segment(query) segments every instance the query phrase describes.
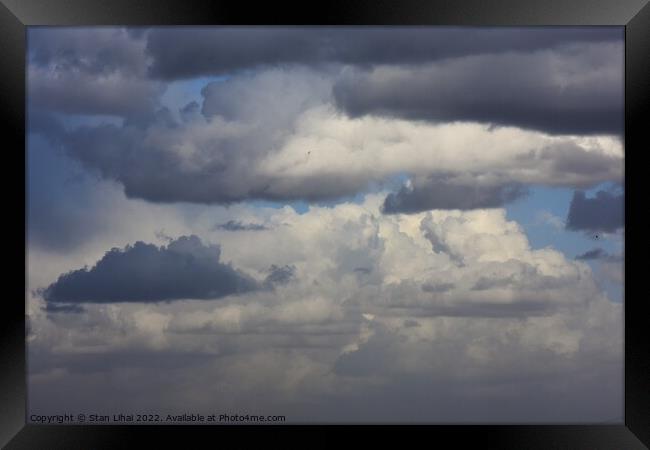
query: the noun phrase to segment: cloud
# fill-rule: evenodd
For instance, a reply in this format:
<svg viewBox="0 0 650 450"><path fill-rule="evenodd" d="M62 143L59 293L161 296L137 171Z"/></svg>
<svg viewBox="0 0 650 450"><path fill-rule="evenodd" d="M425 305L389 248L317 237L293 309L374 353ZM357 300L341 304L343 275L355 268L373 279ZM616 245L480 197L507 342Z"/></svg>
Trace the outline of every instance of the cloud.
<svg viewBox="0 0 650 450"><path fill-rule="evenodd" d="M164 90L163 84L146 78L147 60L145 53L145 41L142 36L137 38L120 28L69 28L55 29L43 27L29 30L29 37L27 80L28 98L31 107L70 114L92 114L129 116L149 114L158 106L158 98Z"/></svg>
<svg viewBox="0 0 650 450"><path fill-rule="evenodd" d="M566 226L567 230L594 232L614 232L624 227L624 193L619 194L601 190L596 193L595 198L587 198L583 191L575 191L570 206L566 222Z"/></svg>
<svg viewBox="0 0 650 450"><path fill-rule="evenodd" d="M594 260L601 259L605 258L609 256L607 252L600 248L595 248L575 257L576 260Z"/></svg>
<svg viewBox="0 0 650 450"><path fill-rule="evenodd" d="M28 59L31 64L41 67L55 66L60 69L81 71L96 75L118 72L135 73L141 73L146 67L146 60L143 56L144 44L143 36L137 36L129 32L127 28L104 27L36 27L29 30L29 44Z"/></svg>
<svg viewBox="0 0 650 450"><path fill-rule="evenodd" d="M522 395L546 385L558 400L584 384L584 377L621 368L622 307L609 301L595 284L590 267L581 261L567 260L559 251L531 248L520 225L508 219L504 209L441 210L409 215L384 215L379 212L384 195L369 195L360 203L343 203L328 207L314 206L304 215L289 208L267 208L249 205L213 209L186 217L192 232L214 237L215 214L258 223L286 223L290 225L255 234L255 245L250 245L251 233L245 230L228 232L228 239L222 241L218 265L226 258L233 266L253 274L288 273L287 266L297 275L288 283L276 283L272 289L254 289L213 302L130 302L102 304L85 303L83 314L48 314L40 309L43 298L29 298L32 333L29 358L35 358L29 380L33 392L51 392L30 407L45 407L45 398L67 405L65 396L46 387L72 388L92 394L97 409L111 409L105 394L124 395L120 389L98 390L96 382L109 371L129 379L126 405L138 403L144 409L176 411L179 402L206 411L215 400L227 406L256 405L257 411L291 411L306 422L316 415L327 422L336 417L334 403L355 405L362 417L371 417L372 404L388 402L397 408L409 409L399 391L419 379L418 388L437 398L447 394L452 405L470 385L478 394L499 396L524 380L535 380L534 387L522 388ZM503 420L552 417L552 408L541 415L527 400L515 401L519 415L499 408ZM59 261L59 254L41 258L29 258L31 275ZM465 263L460 269L445 252L435 252L426 230L433 230L439 243ZM417 413L421 421L440 418L438 406L425 407ZM557 379L572 380L560 394L553 390ZM479 291L471 289L482 279L496 281ZM596 408L599 414L613 409L614 399ZM584 411L574 411L566 416L578 420L588 417ZM83 262L85 253L62 256ZM372 268L371 272L360 277L354 268ZM492 417L486 408L475 420ZM463 410L450 409L461 419ZM193 355L177 360L174 355Z"/></svg>
<svg viewBox="0 0 650 450"><path fill-rule="evenodd" d="M81 306L77 304L67 304L63 303L59 304L55 303L47 303L44 309L46 311L49 313L80 313L85 312L85 309Z"/></svg>
<svg viewBox="0 0 650 450"><path fill-rule="evenodd" d="M292 71L277 69L209 83L203 90L202 115L196 111L179 122L170 109L161 109L154 115L122 122L79 126L57 138L69 156L81 162L86 168L122 185L127 196L159 203L188 202L210 204L229 204L251 199L278 201L313 201L335 200L366 191L374 184L388 183L398 174L413 174L415 191L396 193L387 202L387 211L415 211L430 208L465 208L498 207L523 193L516 185L535 184L581 188L605 181L621 181L623 168L621 143L617 139L604 137L553 136L510 128L491 130L482 125L469 123L423 124L404 120L373 117L349 118L337 112L328 97L332 81L331 75L303 70ZM580 165L582 159L589 170ZM443 197L436 192L448 192Z"/></svg>
<svg viewBox="0 0 650 450"><path fill-rule="evenodd" d="M280 285L285 284L292 280L295 276L296 267L291 265L287 265L280 267L273 264L269 270L269 274L265 280L265 284L270 285Z"/></svg>
<svg viewBox="0 0 650 450"><path fill-rule="evenodd" d="M425 292L438 292L436 293L445 292L450 290L454 287L454 283L444 283L436 284L426 283L422 285L422 290Z"/></svg>
<svg viewBox="0 0 650 450"><path fill-rule="evenodd" d="M168 80L210 75L221 75L254 68L288 65L316 65L330 63L370 66L378 64L412 65L472 55L505 52L530 52L561 47L576 43L623 42L622 31L605 27L585 29L558 28L538 29L497 28L375 27L352 28L346 27L319 27L315 28L293 27L280 28L276 27L194 27L190 28L154 28L147 33L147 53L151 57L150 76Z"/></svg>
<svg viewBox="0 0 650 450"><path fill-rule="evenodd" d="M268 230L269 228L264 225L255 223L244 223L240 221L230 220L226 222L215 226L215 229L223 230L228 231L257 231Z"/></svg>
<svg viewBox="0 0 650 450"><path fill-rule="evenodd" d="M177 122L168 108L159 109L155 115L125 121L122 125L103 123L96 126L80 126L67 134L64 141L68 154L104 177L124 184L126 196L141 198L154 202L230 203L251 198L271 200L336 198L360 187L357 182L352 189L348 183L325 182L325 173L318 179L298 180L307 189L297 189L293 186L281 186L291 179L278 174L265 172L260 168L266 155L277 152L300 113L321 98L316 93L323 90L323 76L307 76L301 72L274 71L208 85L203 92L204 98L203 109L205 115L183 123ZM241 92L246 95L238 99L232 96L233 92ZM212 109L215 104L221 105L218 114Z"/></svg>
<svg viewBox="0 0 650 450"><path fill-rule="evenodd" d="M204 245L197 236L183 236L171 242L165 247L159 247L139 241L123 250L113 249L108 252L90 269L84 268L61 275L57 281L44 290L43 296L47 302L62 303L156 302L183 299L215 299L256 289L257 285L253 279L228 265L220 262L220 247L215 245Z"/></svg>
<svg viewBox="0 0 650 450"><path fill-rule="evenodd" d="M622 41L615 44L578 46L555 51L492 54L453 59L421 67L382 66L367 70L348 70L334 85L333 92L337 105L354 118L368 114L436 122L468 121L538 130L551 134L606 134L623 135L623 45Z"/></svg>
<svg viewBox="0 0 650 450"><path fill-rule="evenodd" d="M546 210L541 210L543 211L538 211L535 215L535 224L543 224L548 225L558 230L561 230L565 228L565 224L563 220L559 217Z"/></svg>
<svg viewBox="0 0 650 450"><path fill-rule="evenodd" d="M587 29L553 28L536 30L505 28L480 29L423 27L299 28L226 27L130 29L106 27L102 28L33 29L29 32L28 77L29 101L40 108L72 114L102 114L136 117L151 115L158 107L167 82L175 79L228 74L237 79L251 69L262 70L285 68L326 72L335 67L348 66L347 75L335 81L334 92L337 105L351 115L376 114L422 120L449 121L464 120L532 128L551 133L622 133L622 30L604 27ZM283 108L274 108L275 113L283 113Z"/></svg>
<svg viewBox="0 0 650 450"><path fill-rule="evenodd" d="M383 212L387 214L406 213L418 213L424 211L438 209L458 209L465 210L481 208L497 208L521 198L527 194L527 188L513 183L504 185L482 185L478 183L468 184L461 184L444 176L440 177L432 177L422 182L417 179L415 183L406 186L402 186L398 192L389 194L384 201Z"/></svg>
<svg viewBox="0 0 650 450"><path fill-rule="evenodd" d="M333 103L332 87L347 72L334 69L316 71L305 68L278 68L243 74L207 83L201 91L203 102L192 102L179 109L180 121L172 110L152 105L145 107L149 112L128 113L125 121L87 123L67 131L41 108L30 112L30 128L43 133L87 168L123 185L127 196L161 203L182 202L229 204L250 199L281 201L305 200L310 201L335 200L367 190L374 183L385 183L399 173L413 174L417 190L409 195L405 192L394 193L390 200L401 201L412 210L442 203L442 207L480 207L484 204L500 206L517 192L515 185L534 183L582 188L601 182L622 179L622 146L618 140L601 136L589 139L575 136L555 136L509 128L491 129L475 123L424 124L405 120L367 116L352 118L340 114ZM476 205L455 205L431 195L423 180L452 177L460 194L464 193L462 185L475 186L483 195L469 195L467 202ZM389 210L401 207L397 204L387 204ZM465 198L461 195L448 195L449 199ZM114 93L106 93L109 99L118 98Z"/></svg>
<svg viewBox="0 0 650 450"><path fill-rule="evenodd" d="M576 29L290 28L229 28L177 29L74 31L71 35L43 32L28 55L34 90L29 119L40 138L30 141L28 280L30 410L56 413L69 408L110 413L115 404L141 411L178 413L178 405L190 405L195 412L213 412L215 401L226 410L250 410L309 421L407 420L552 421L560 408L566 420L586 420L622 413L622 305L610 299L599 279L622 280L622 258L607 257L595 267L550 248L532 249L522 226L508 218L503 206L523 196L527 185L561 186L583 191L605 181L622 181L624 154L621 137L609 134L601 116L613 103L623 29ZM75 189L62 188L73 170L57 171L63 161L31 149L45 136L90 175ZM436 94L443 106L451 101L439 89L447 87L463 106L436 117L432 103ZM246 200L311 201L308 211ZM483 71L485 76L468 74L454 84L462 66ZM68 117L70 113L113 114L121 117ZM386 87L394 86L393 75L402 94L397 103ZM221 77L168 83L175 79L205 75ZM385 215L386 203L407 211ZM535 114L553 109L558 121ZM378 104L363 97L376 88ZM421 100L408 83L421 83ZM527 89L537 105L523 104ZM161 109L158 88L168 90ZM582 113L593 105L592 123ZM395 186L407 176L410 184L401 189Z"/></svg>

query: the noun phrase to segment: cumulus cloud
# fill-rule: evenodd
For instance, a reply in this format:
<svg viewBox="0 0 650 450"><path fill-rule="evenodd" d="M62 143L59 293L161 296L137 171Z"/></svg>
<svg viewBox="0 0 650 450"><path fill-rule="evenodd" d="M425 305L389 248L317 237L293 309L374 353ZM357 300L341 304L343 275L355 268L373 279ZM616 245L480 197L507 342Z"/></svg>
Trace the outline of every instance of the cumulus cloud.
<svg viewBox="0 0 650 450"><path fill-rule="evenodd" d="M41 355L29 382L39 392L65 383L52 368L65 367L67 381L88 370L99 375L108 370L125 371L136 386L153 371L176 374L153 391L177 384L174 397L141 395L149 407L172 410L183 398L202 410L218 400L233 407L255 404L258 411L293 411L301 419L313 418L317 404L324 420L333 420L336 408L322 412L335 399L356 404L364 417L370 417L371 402L388 400L383 393L408 385L407 380L421 379L426 390L441 395L461 380L490 391L497 383L513 383L532 377L551 388L555 376L570 380L617 365L621 346L621 308L602 295L588 266L550 249L532 250L519 225L506 219L505 210L442 210L410 215L382 215L380 209L384 195L368 196L362 204L341 204L330 207L312 207L307 215L290 209L235 207L246 220L292 225L256 235L255 245L250 245L250 231L231 231L223 242L217 264L226 256L235 267L276 279L272 289L254 289L214 302L165 302L85 303L83 314L49 314L49 318L32 309L33 338L30 356ZM208 216L191 222L211 236L214 219ZM435 420L437 407L421 409L420 420ZM614 399L594 411L611 411ZM450 254L462 259L464 267L457 267ZM207 386L221 386L210 391L210 401L205 400ZM180 354L189 355L173 363L168 358ZM97 409L108 406L95 396ZM366 399L352 402L356 391ZM434 249L430 234L435 234L438 250ZM361 276L355 268L372 268ZM290 271L293 275L290 283L283 283ZM506 420L513 417L500 410ZM585 417L577 412L569 417Z"/></svg>
<svg viewBox="0 0 650 450"><path fill-rule="evenodd" d="M624 194L619 194L601 190L596 193L595 198L588 198L583 191L575 191L572 199L566 222L566 228L570 230L593 232L614 232L624 227Z"/></svg>
<svg viewBox="0 0 650 450"><path fill-rule="evenodd" d="M622 306L597 279L622 280L623 258L594 252L569 258L554 248L533 249L521 225L507 218L503 205L522 199L529 185L569 187L580 192L604 182L622 181L624 154L616 117L605 124L606 111L618 111L622 31L605 28L574 29L294 28L181 28L46 31L30 34L29 78L31 132L29 150L45 136L58 158L30 151L30 203L28 235L30 410L57 413L61 408L114 413L114 407L178 414L178 405L191 405L194 411L212 413L215 404L234 410L286 415L290 421L417 420L552 421L560 408L567 420L591 420L622 413L622 366ZM573 206L566 227L601 220L584 212L600 196ZM60 168L64 160L85 175L76 190L63 188L75 171ZM309 210L299 212L292 207L246 200L309 201ZM601 257L594 270L588 258Z"/></svg>
<svg viewBox="0 0 650 450"><path fill-rule="evenodd" d="M183 299L214 299L255 289L257 285L253 279L228 265L220 262L220 247L215 245L204 245L197 236L183 236L171 242L164 248L138 241L122 250L112 249L90 269L85 268L70 272L59 277L57 281L44 290L43 295L47 302L64 303L155 302Z"/></svg>

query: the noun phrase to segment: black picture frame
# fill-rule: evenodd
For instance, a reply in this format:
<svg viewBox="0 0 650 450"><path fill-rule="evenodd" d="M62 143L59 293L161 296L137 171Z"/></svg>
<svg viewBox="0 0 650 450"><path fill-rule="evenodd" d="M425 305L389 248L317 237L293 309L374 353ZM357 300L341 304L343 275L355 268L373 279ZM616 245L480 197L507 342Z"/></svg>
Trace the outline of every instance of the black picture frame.
<svg viewBox="0 0 650 450"><path fill-rule="evenodd" d="M625 26L625 188L626 258L634 260L645 247L640 223L644 208L639 174L641 154L650 149L650 136L645 118L650 104L650 6L647 0L516 0L498 1L476 0L439 1L338 0L316 4L305 2L281 7L274 2L187 0L0 0L0 121L5 127L5 140L13 143L3 152L12 158L6 165L2 179L12 207L6 217L6 239L12 243L13 254L24 259L26 250L17 237L26 230L16 218L21 213L25 219L26 172L25 149L25 73L26 27L36 25L205 25L209 24L276 25L469 25L473 26L608 25ZM625 420L623 425L473 426L411 426L407 432L437 443L453 442L455 447L467 444L481 448L637 449L650 447L650 347L644 310L645 298L636 294L642 264L626 264L625 281ZM155 442L184 443L224 433L259 430L285 440L293 436L292 426L201 427L173 426L60 426L26 425L26 384L25 327L24 292L14 276L3 302L6 324L2 329L0 378L0 443L11 449L34 448L125 448L137 440L149 446ZM300 430L313 431L321 443L337 443L329 429L303 425ZM372 427L373 434L381 436L395 427ZM23 197L16 194L19 176L23 176Z"/></svg>

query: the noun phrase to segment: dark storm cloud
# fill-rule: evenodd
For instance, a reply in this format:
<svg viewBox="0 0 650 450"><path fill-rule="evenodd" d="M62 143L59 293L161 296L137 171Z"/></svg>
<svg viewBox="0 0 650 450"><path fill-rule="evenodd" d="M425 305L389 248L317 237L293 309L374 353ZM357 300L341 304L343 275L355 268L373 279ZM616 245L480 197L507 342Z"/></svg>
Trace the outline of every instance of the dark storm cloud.
<svg viewBox="0 0 650 450"><path fill-rule="evenodd" d="M215 226L215 230L216 229L228 231L257 231L268 230L269 228L264 225L260 224L252 223L244 223L240 221L229 220L229 221Z"/></svg>
<svg viewBox="0 0 650 450"><path fill-rule="evenodd" d="M426 182L416 183L411 187L403 186L395 193L390 193L386 198L383 204L383 213L388 214L396 214L401 213L410 214L437 209L456 209L465 210L485 208L496 208L516 200L527 194L527 190L523 186L516 184L494 185L483 186L477 183L473 185L455 183L445 176L429 177Z"/></svg>
<svg viewBox="0 0 650 450"><path fill-rule="evenodd" d="M350 28L249 27L135 28L43 28L29 30L28 73L29 99L41 107L74 114L104 114L128 116L147 113L156 107L164 85L158 81L226 74L264 66L299 65L315 67L325 63L340 63L362 68L385 65L417 67L431 63L452 64L451 70L442 69L439 76L417 70L388 82L376 76L342 80L335 89L338 105L352 115L383 114L430 120L473 120L543 129L552 132L620 132L621 114L602 118L612 112L622 112L622 82L598 75L582 79L567 88L564 79L556 84L557 74L547 72L558 64L539 58L530 61L517 59L545 50L570 53L575 46L595 45L605 48L624 42L622 29L609 27L571 28L478 28L394 27ZM623 53L612 52L585 59L579 56L585 71L596 73L599 61L611 62ZM467 67L465 63L452 63L475 55L486 55L487 64ZM506 58L505 62L489 63L495 55ZM463 94L468 88L473 92L471 96ZM400 87L395 95L395 84Z"/></svg>
<svg viewBox="0 0 650 450"><path fill-rule="evenodd" d="M448 60L432 65L412 68L396 67L380 67L373 70L351 70L336 82L333 91L337 106L354 118L368 114L434 122L468 121L532 129L554 134L621 134L623 129L623 46L621 42L595 48L572 49L555 52L518 54L506 53Z"/></svg>
<svg viewBox="0 0 650 450"><path fill-rule="evenodd" d="M329 27L307 28L237 27L189 28L154 28L147 35L147 50L152 60L149 73L152 77L170 80L200 76L225 74L240 70L270 65L336 63L359 65L396 64L419 64L453 57L510 51L526 52L559 47L574 43L623 41L622 29L595 27L586 29L568 28L541 28L533 29L501 28L367 27L361 28Z"/></svg>
<svg viewBox="0 0 650 450"><path fill-rule="evenodd" d="M575 191L571 202L566 224L566 228L570 230L594 232L613 232L624 227L624 194L618 194L600 190L596 193L596 197L588 199L583 191Z"/></svg>
<svg viewBox="0 0 650 450"><path fill-rule="evenodd" d="M220 262L220 247L215 245L204 245L197 236L183 236L169 243L167 247L159 247L139 241L123 250L115 248L106 253L91 269L86 268L73 271L63 275L44 291L43 295L47 302L64 303L155 302L182 299L213 299L253 290L258 287L253 279L230 266Z"/></svg>

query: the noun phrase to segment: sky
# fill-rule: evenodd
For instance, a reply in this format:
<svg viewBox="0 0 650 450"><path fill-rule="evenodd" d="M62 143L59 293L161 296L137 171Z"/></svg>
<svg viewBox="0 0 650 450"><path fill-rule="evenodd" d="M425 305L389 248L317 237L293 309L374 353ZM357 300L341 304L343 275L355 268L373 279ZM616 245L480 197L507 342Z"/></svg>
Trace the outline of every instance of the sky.
<svg viewBox="0 0 650 450"><path fill-rule="evenodd" d="M623 423L623 336L624 210L623 81L624 36L622 27L457 28L453 27L221 27L91 28L29 27L27 57L27 238L28 414L97 413L284 415L289 423Z"/></svg>

